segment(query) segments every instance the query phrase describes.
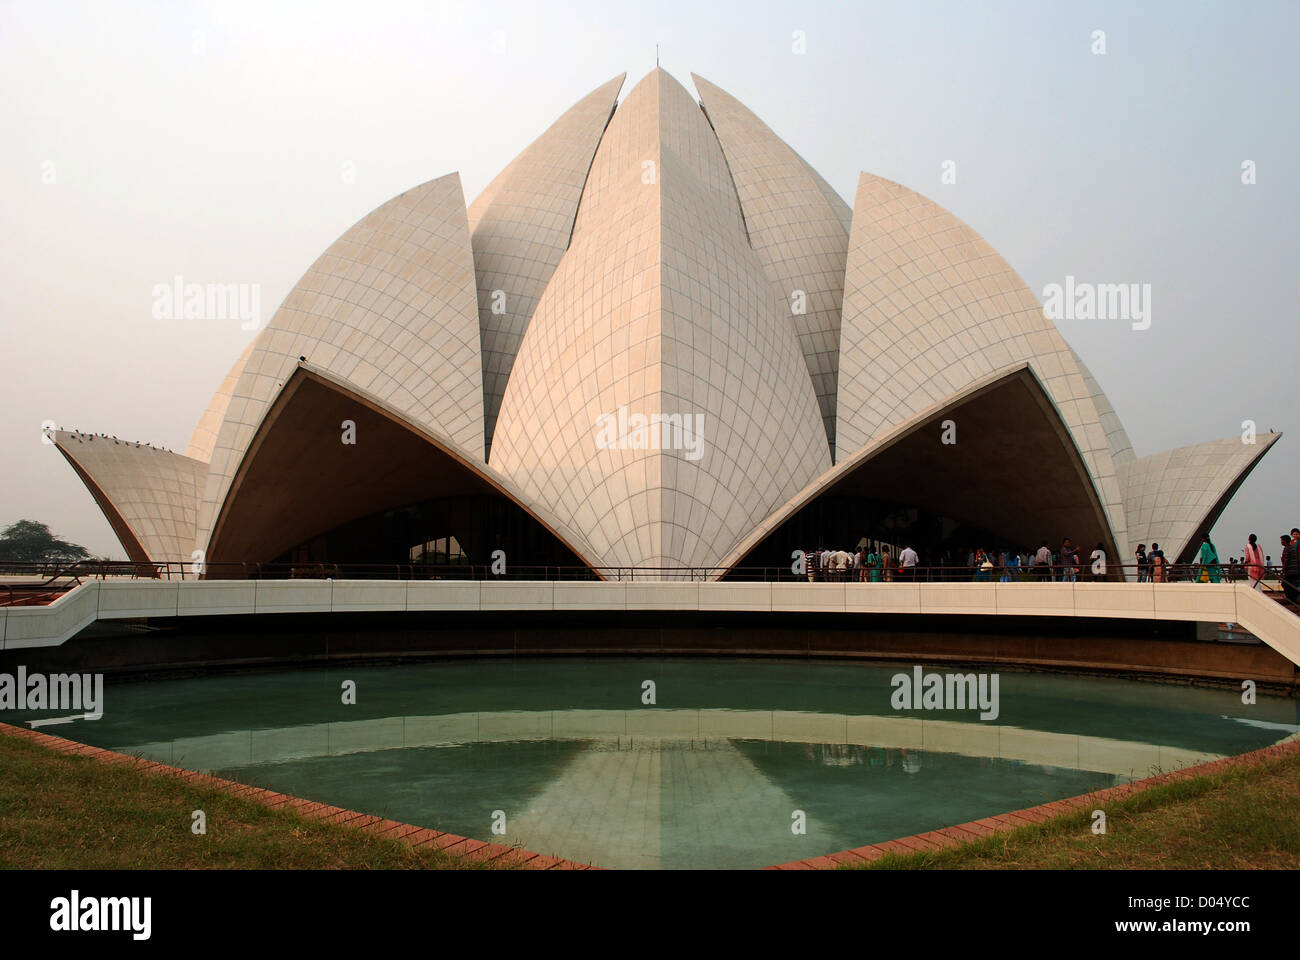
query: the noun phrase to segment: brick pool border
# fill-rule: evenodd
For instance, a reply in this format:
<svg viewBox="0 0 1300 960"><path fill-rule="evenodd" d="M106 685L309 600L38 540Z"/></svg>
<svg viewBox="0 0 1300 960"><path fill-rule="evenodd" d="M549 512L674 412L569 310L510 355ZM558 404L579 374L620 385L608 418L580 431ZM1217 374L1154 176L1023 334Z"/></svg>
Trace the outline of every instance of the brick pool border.
<svg viewBox="0 0 1300 960"><path fill-rule="evenodd" d="M38 731L0 722L0 734L16 737L71 755L83 756L106 763L126 763L148 773L178 778L191 785L213 788L272 809L294 810L306 819L328 822L386 837L416 848L429 844L468 861L495 861L528 870L584 870L601 868L573 861L421 827L308 800L92 746Z"/></svg>
<svg viewBox="0 0 1300 960"><path fill-rule="evenodd" d="M429 844L470 861L499 861L527 870L575 870L604 869L599 867L434 830L324 804L92 746L23 727L0 723L0 734L18 737L71 755L84 756L108 763L129 763L146 772L176 777L190 784L215 788L273 809L284 807L308 819L325 821L389 837L414 848ZM1106 789L919 834L763 868L767 870L837 869L841 866L872 862L889 853L908 855L959 846L996 833L1013 831L1077 810L1124 798L1160 785L1239 766L1248 766L1300 752L1300 735L1293 735L1279 744L1156 775Z"/></svg>
<svg viewBox="0 0 1300 960"><path fill-rule="evenodd" d="M1064 814L1134 795L1157 786L1238 766L1248 766L1300 752L1300 735L1268 747L1183 768L1093 792L924 833L764 868L770 870L836 869L842 866L873 862L888 853L907 855L962 845L993 834L1011 831L1045 821Z"/></svg>

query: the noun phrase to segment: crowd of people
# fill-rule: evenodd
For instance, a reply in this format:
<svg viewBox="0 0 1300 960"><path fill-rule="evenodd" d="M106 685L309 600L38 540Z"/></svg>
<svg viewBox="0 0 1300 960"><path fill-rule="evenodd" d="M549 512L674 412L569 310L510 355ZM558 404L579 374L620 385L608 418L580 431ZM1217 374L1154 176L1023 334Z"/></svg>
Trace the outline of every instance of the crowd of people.
<svg viewBox="0 0 1300 960"><path fill-rule="evenodd" d="M1026 580L1062 582L1124 580L1124 571L1109 569L1105 543L1099 542L1087 555L1067 537L1055 551L1045 538L1033 553L1010 550L990 551L981 546L964 552L950 548L937 552L925 566L913 544L905 544L900 551L885 544L862 541L856 551L822 548L803 551L804 572L810 582L826 581L855 582L915 581L922 570L926 580L962 580L1010 582ZM1176 579L1207 583L1248 580L1253 588L1261 589L1273 559L1263 554L1255 534L1251 534L1241 556L1222 562L1208 533L1202 539L1193 562L1175 568L1157 542L1138 544L1134 557L1138 582L1169 582ZM1300 602L1300 528L1293 528L1290 535L1281 535L1281 579L1284 592L1291 602Z"/></svg>
<svg viewBox="0 0 1300 960"><path fill-rule="evenodd" d="M904 547L895 559L888 546L872 547L864 545L852 553L841 549L814 549L803 552L807 578L812 582L825 581L889 582L899 580L914 579L920 556L910 545Z"/></svg>

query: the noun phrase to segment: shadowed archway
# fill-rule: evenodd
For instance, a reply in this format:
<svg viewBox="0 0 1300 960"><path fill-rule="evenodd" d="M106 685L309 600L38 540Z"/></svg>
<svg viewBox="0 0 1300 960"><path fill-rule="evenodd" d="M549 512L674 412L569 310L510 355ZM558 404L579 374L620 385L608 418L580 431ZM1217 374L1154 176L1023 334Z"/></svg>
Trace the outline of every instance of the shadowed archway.
<svg viewBox="0 0 1300 960"><path fill-rule="evenodd" d="M501 539L489 544L491 532L479 536L477 563L494 549L504 549L512 564L590 565L575 548L536 512L525 509L488 467L463 455L450 444L415 428L376 400L344 386L311 366L301 365L287 381L261 423L237 471L216 522L206 557L210 576L223 576L223 564L246 561L270 562L310 543L344 543L352 555L311 558L360 563L406 561L407 556L393 556L393 520L405 508L430 502L489 506L484 518L457 518L455 529L491 523ZM380 517L374 538L358 536L358 522ZM429 533L424 527L410 530L410 546L419 543ZM528 549L544 554L528 556Z"/></svg>
<svg viewBox="0 0 1300 960"><path fill-rule="evenodd" d="M853 549L861 537L899 543L925 536L919 531L944 529L952 547L1001 546L1032 552L1045 537L1054 549L1068 535L1085 559L1098 541L1104 544L1113 564L1117 555L1107 519L1080 454L1054 405L1028 366L1021 365L982 382L953 401L926 412L842 462L780 511L765 528L770 532L737 554L728 566L789 566L791 550L825 546ZM915 536L899 535L897 525L878 530L854 527L909 511L922 519ZM925 553L942 545L919 540L923 564L933 560ZM952 543L953 536L989 539L994 543Z"/></svg>

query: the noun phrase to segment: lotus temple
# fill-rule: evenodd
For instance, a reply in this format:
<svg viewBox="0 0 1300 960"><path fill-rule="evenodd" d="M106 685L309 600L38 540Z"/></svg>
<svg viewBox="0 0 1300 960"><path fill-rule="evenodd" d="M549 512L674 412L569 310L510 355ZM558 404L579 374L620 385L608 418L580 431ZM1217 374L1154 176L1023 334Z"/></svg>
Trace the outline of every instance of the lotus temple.
<svg viewBox="0 0 1300 960"><path fill-rule="evenodd" d="M46 431L108 518L130 559L0 583L0 675L106 673L108 709L19 710L17 723L61 725L46 746L216 780L258 802L466 858L538 868L832 868L959 842L1107 802L1152 773L1218 769L1230 756L1300 749L1300 609L1230 573L1223 582L1143 581L1118 569L1076 581L927 576L864 583L800 577L800 550L912 544L925 560L966 547L1032 551L1044 540L1103 546L1113 562L1157 541L1171 563L1184 563L1278 434L1229 438L1138 457L1103 391L1015 271L976 232L924 195L864 172L851 205L747 107L696 75L700 100L658 68L620 99L620 76L575 103L469 203L455 172L414 187L367 214L318 257L219 384L184 453L88 431Z"/></svg>
<svg viewBox="0 0 1300 960"><path fill-rule="evenodd" d="M1013 268L972 229L925 195L864 171L850 206L800 155L731 94L693 74L700 101L659 68L618 101L623 75L601 85L565 112L468 204L457 172L414 186L365 215L317 258L217 388L183 454L90 432L54 430L52 440L95 498L132 561L188 564L200 557L208 578L247 577L248 563L407 563L418 556L488 565L499 554L515 565L702 572L701 579L724 579L749 566L789 566L792 549L871 538L938 549L948 544L1035 548L1041 540L1104 543L1111 558L1130 558L1137 543L1161 542L1170 561L1187 560L1277 434L1217 440L1137 457L1109 400ZM940 440L950 423L957 442Z"/></svg>

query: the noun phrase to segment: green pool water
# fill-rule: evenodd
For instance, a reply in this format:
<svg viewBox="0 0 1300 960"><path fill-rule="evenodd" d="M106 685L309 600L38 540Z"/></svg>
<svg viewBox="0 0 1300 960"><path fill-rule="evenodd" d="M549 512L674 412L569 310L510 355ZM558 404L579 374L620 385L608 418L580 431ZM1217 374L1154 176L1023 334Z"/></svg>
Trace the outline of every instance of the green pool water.
<svg viewBox="0 0 1300 960"><path fill-rule="evenodd" d="M392 819L615 868L761 867L903 836L1078 794L1173 768L1272 744L1300 730L1296 700L1264 697L1246 706L1238 693L1136 682L1012 673L999 674L999 716L982 722L974 710L894 710L890 678L913 667L837 662L623 658L486 660L310 669L108 686L103 719L42 727L61 736ZM355 684L355 704L342 702L346 683Z"/></svg>

